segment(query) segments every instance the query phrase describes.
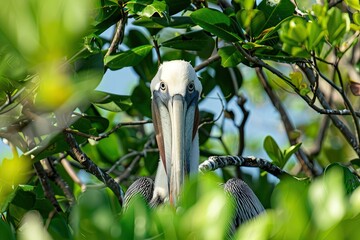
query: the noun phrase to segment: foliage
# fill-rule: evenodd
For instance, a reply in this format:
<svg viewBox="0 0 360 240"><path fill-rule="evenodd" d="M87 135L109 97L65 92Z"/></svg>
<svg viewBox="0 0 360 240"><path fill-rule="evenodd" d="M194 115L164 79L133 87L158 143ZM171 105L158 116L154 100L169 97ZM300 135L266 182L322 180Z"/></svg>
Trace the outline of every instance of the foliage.
<svg viewBox="0 0 360 240"><path fill-rule="evenodd" d="M0 136L9 147L13 156L0 156L0 200L1 212L0 231L6 239L81 239L118 238L135 239L153 238L168 239L221 239L227 236L227 224L232 215L231 201L217 185L233 177L242 177L252 188L267 209L267 213L241 227L234 237L239 239L350 238L358 235L356 225L359 220L359 165L360 147L359 76L360 62L359 57L360 7L357 1L326 1L321 5L309 1L271 0L256 1L250 0L221 1L133 0L129 1L99 0L58 1L54 0L13 0L3 2L0 11L0 131ZM121 205L121 189L125 189L139 176L154 176L159 161L152 128L145 124L151 123L149 83L155 74L159 63L175 59L185 59L194 65L203 84L203 102L216 91L220 93L223 115L219 118L212 112L201 110L200 147L202 160L212 155L243 155L245 151L260 154L265 150L273 164L289 172L294 178L282 179L276 184L262 172L260 178L250 175L238 168L228 167L220 170L221 178L204 176L189 180L184 188L182 201L176 209L167 205L152 210L140 199L136 199L124 214ZM267 96L279 115L284 128L277 134L286 136L290 143L285 147L275 141L279 136L268 136L260 147L262 139L247 139L247 115L255 109L248 109L247 99L258 108ZM125 96L96 89L108 71L119 71L119 82L128 77L123 75L130 68L139 79L131 94ZM226 130L230 124L238 131L229 134ZM115 29L111 39L104 32ZM257 148L252 149L252 141L256 141Z"/></svg>

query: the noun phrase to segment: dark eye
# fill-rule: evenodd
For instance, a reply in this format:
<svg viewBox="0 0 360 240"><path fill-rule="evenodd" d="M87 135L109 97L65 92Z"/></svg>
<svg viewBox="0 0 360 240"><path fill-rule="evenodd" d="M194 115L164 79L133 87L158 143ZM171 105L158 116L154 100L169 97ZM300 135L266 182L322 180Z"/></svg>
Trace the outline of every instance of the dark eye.
<svg viewBox="0 0 360 240"><path fill-rule="evenodd" d="M192 82L188 84L188 91L191 93L194 91L195 87L194 83Z"/></svg>
<svg viewBox="0 0 360 240"><path fill-rule="evenodd" d="M163 91L167 90L166 89L166 84L164 82L160 82L160 89Z"/></svg>

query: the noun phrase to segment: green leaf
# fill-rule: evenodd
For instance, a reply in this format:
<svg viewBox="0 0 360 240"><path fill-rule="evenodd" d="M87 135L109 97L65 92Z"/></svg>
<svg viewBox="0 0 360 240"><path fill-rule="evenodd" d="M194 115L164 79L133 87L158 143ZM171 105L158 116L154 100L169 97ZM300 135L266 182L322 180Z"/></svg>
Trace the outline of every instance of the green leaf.
<svg viewBox="0 0 360 240"><path fill-rule="evenodd" d="M226 46L219 49L218 54L220 55L221 59L221 65L224 67L235 67L244 60L244 58L240 52L233 46Z"/></svg>
<svg viewBox="0 0 360 240"><path fill-rule="evenodd" d="M119 95L113 94L100 91L93 91L90 98L92 103L97 106L101 108L109 111L116 112L126 111L132 104L132 103L129 96Z"/></svg>
<svg viewBox="0 0 360 240"><path fill-rule="evenodd" d="M360 158L355 158L357 159L354 159L350 161L352 165L355 165L357 167L355 168L360 168Z"/></svg>
<svg viewBox="0 0 360 240"><path fill-rule="evenodd" d="M307 44L307 49L309 50L313 50L319 47L319 44L323 42L324 40L324 36L325 34L321 27L317 22L313 21L306 23L307 29L307 33L308 37Z"/></svg>
<svg viewBox="0 0 360 240"><path fill-rule="evenodd" d="M1 220L0 223L0 231L3 239L11 240L15 240L16 239L15 234L11 227L11 225L6 222Z"/></svg>
<svg viewBox="0 0 360 240"><path fill-rule="evenodd" d="M300 147L302 143L298 143L294 145L293 145L288 148L284 150L284 154L283 157L284 155L283 167L289 159Z"/></svg>
<svg viewBox="0 0 360 240"><path fill-rule="evenodd" d="M356 25L360 26L360 12L355 12L353 15L353 20Z"/></svg>
<svg viewBox="0 0 360 240"><path fill-rule="evenodd" d="M165 0L166 4L168 5L169 11L169 15L172 15L177 13L187 8L191 4L191 0L180 0L182 1L176 0Z"/></svg>
<svg viewBox="0 0 360 240"><path fill-rule="evenodd" d="M262 31L264 29L264 25L263 24L266 20L265 14L261 11L257 9L253 9L247 10L243 9L236 14L236 16L238 20L250 36L255 37L259 35Z"/></svg>
<svg viewBox="0 0 360 240"><path fill-rule="evenodd" d="M275 2L276 1L272 1L264 0L259 4L258 9L262 11L265 15L266 21L262 25L264 30L275 26L283 20L290 16L292 16L295 9L295 7L293 3L289 0L280 0L280 2L276 4L276 3L271 4L271 2Z"/></svg>
<svg viewBox="0 0 360 240"><path fill-rule="evenodd" d="M167 10L167 5L165 1L149 0L131 0L126 3L126 7L129 9L130 13L146 17L152 17L155 13L162 17L163 15Z"/></svg>
<svg viewBox="0 0 360 240"><path fill-rule="evenodd" d="M120 5L112 1L107 0L103 1L96 1L99 3L103 3L96 7L95 12L97 12L97 14L95 17L95 22L93 23L94 27L96 30L96 34L100 34L111 26L118 22L121 17L121 9Z"/></svg>
<svg viewBox="0 0 360 240"><path fill-rule="evenodd" d="M346 32L350 31L350 22L349 15L345 13L343 13L340 9L336 8L331 8L328 12L328 20L327 24L328 36L330 42L335 45L339 43Z"/></svg>
<svg viewBox="0 0 360 240"><path fill-rule="evenodd" d="M155 74L156 74L157 68L157 64L154 60L153 57L153 53L150 51L148 55L138 64L134 66L133 67L133 68L137 74L138 74L141 79L152 79ZM144 34L144 33L138 30L132 29L128 32L127 38L125 38L125 42L126 44L130 49L142 45L150 44L149 37L145 35Z"/></svg>
<svg viewBox="0 0 360 240"><path fill-rule="evenodd" d="M237 67L229 68L225 68L220 64L222 63L218 62L212 65L215 71L215 75L214 78L216 82L216 83L220 88L224 96L228 96L226 97L230 100L233 95L237 94L242 84L243 79L242 75L240 71Z"/></svg>
<svg viewBox="0 0 360 240"><path fill-rule="evenodd" d="M351 7L352 8L358 11L360 11L360 5L359 0L345 0L345 3Z"/></svg>
<svg viewBox="0 0 360 240"><path fill-rule="evenodd" d="M270 158L274 163L280 167L283 167L283 159L284 157L281 150L276 142L271 136L267 136L264 141L263 146L266 152Z"/></svg>
<svg viewBox="0 0 360 240"><path fill-rule="evenodd" d="M137 47L127 51L108 56L107 55L104 59L104 64L112 70L117 70L123 68L123 67L134 66L140 63L151 51L153 47L152 45L144 45Z"/></svg>
<svg viewBox="0 0 360 240"><path fill-rule="evenodd" d="M235 32L232 27L230 18L224 14L214 9L202 8L192 13L190 16L193 21L205 30L227 41L234 42L240 41L241 39Z"/></svg>
<svg viewBox="0 0 360 240"><path fill-rule="evenodd" d="M152 18L143 17L133 22L134 25L141 26L150 29L161 29L165 27L182 28L187 28L191 27L195 25L191 18L187 16L174 16L170 18L171 19L156 17L150 17Z"/></svg>
<svg viewBox="0 0 360 240"><path fill-rule="evenodd" d="M198 30L200 31L196 31L188 32L176 37L161 43L161 46L184 50L202 51L205 49L213 50L215 42L212 37L211 37L202 30Z"/></svg>
<svg viewBox="0 0 360 240"><path fill-rule="evenodd" d="M356 188L360 186L360 183L358 179L348 168L344 166L339 163L332 163L325 169L324 174L325 178L327 177L328 173L329 172L333 171L335 169L343 174L343 183L347 194L351 194Z"/></svg>

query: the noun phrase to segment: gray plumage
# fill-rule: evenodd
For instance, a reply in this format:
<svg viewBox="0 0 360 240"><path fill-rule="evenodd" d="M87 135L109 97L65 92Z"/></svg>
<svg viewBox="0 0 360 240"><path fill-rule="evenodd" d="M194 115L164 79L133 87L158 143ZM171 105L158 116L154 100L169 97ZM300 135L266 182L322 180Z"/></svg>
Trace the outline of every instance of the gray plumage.
<svg viewBox="0 0 360 240"><path fill-rule="evenodd" d="M257 197L248 185L243 181L239 179L233 178L229 180L224 184L224 190L228 193L234 198L235 212L234 218L231 224L231 231L233 232L243 223L255 217L261 213L265 210L263 206Z"/></svg>

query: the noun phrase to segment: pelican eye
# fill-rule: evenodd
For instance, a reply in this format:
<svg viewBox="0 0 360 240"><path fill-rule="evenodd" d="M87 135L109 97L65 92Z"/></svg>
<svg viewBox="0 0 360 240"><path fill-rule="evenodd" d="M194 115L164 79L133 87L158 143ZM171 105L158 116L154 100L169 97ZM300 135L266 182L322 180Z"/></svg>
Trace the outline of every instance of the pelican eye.
<svg viewBox="0 0 360 240"><path fill-rule="evenodd" d="M191 81L188 85L188 91L191 93L194 91L195 87L194 83L192 82Z"/></svg>
<svg viewBox="0 0 360 240"><path fill-rule="evenodd" d="M164 82L160 82L160 90L165 91L166 91L166 84Z"/></svg>

